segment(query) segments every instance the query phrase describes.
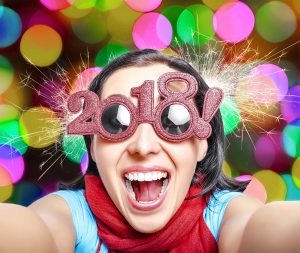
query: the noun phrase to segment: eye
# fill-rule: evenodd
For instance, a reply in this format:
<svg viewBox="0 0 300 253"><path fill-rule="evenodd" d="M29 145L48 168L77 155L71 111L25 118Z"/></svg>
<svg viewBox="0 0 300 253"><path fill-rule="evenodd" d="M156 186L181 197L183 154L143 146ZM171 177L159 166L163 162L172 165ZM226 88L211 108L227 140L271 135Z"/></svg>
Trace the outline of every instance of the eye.
<svg viewBox="0 0 300 253"><path fill-rule="evenodd" d="M190 125L190 114L188 110L183 105L179 104L173 104L168 106L163 110L163 111L161 115L161 120L162 126L169 134L178 135L182 134L188 130Z"/></svg>
<svg viewBox="0 0 300 253"><path fill-rule="evenodd" d="M115 134L119 134L123 132L129 127L131 120L130 112L129 111L124 105L120 104L110 104L103 112L101 118L101 122L103 127L108 133Z"/></svg>

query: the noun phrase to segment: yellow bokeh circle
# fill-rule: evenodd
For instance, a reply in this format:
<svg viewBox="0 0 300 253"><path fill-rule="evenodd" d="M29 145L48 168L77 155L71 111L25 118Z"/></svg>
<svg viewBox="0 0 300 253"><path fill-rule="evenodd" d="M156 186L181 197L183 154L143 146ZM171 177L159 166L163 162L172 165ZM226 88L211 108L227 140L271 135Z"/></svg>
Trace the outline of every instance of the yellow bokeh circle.
<svg viewBox="0 0 300 253"><path fill-rule="evenodd" d="M265 188L267 194L267 198L266 202L285 200L285 198L287 193L287 189L286 185L284 181L280 176L280 175L271 170L261 170L257 172L252 175L261 182Z"/></svg>
<svg viewBox="0 0 300 253"><path fill-rule="evenodd" d="M228 177L232 177L232 173L230 165L224 160L223 165L223 170L224 174Z"/></svg>
<svg viewBox="0 0 300 253"><path fill-rule="evenodd" d="M34 107L29 110L24 112L20 118L20 129L23 141L29 146L35 148L43 148L55 143L58 139L61 133L60 121L55 112L45 107Z"/></svg>
<svg viewBox="0 0 300 253"><path fill-rule="evenodd" d="M11 197L13 191L13 187L12 180L9 173L4 168L0 167L0 202L4 202L5 201Z"/></svg>
<svg viewBox="0 0 300 253"><path fill-rule="evenodd" d="M20 50L22 55L26 60L32 64L37 66L42 67L48 66L54 63L59 57L61 53L62 49L62 40L59 34L55 30L48 26L44 25L34 25L27 30L23 35L20 44Z"/></svg>
<svg viewBox="0 0 300 253"><path fill-rule="evenodd" d="M295 184L299 189L300 187L300 158L297 158L294 162L292 166L291 173L293 180Z"/></svg>

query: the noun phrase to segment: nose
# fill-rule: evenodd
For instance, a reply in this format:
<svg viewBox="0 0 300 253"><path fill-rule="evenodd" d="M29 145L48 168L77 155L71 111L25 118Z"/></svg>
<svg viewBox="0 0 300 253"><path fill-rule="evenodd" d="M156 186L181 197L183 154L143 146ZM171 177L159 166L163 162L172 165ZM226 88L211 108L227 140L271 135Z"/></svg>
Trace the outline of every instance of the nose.
<svg viewBox="0 0 300 253"><path fill-rule="evenodd" d="M156 135L156 133L151 124L147 123L142 123L137 127L136 131L133 135L129 140L130 141L128 145L128 151L131 155L135 155L146 156L150 154L156 154L160 152L161 148L160 138Z"/></svg>

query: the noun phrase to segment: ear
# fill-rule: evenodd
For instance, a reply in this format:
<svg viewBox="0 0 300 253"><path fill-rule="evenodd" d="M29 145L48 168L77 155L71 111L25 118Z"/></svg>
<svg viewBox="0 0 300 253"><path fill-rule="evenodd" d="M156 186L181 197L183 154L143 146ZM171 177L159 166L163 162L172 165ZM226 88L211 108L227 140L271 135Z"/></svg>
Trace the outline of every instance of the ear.
<svg viewBox="0 0 300 253"><path fill-rule="evenodd" d="M199 146L197 160L199 162L203 160L206 155L208 147L208 144L206 139L204 140L198 140L199 142Z"/></svg>
<svg viewBox="0 0 300 253"><path fill-rule="evenodd" d="M90 135L91 142L90 147L90 153L93 161L95 162L94 147L94 142L93 144L94 140L94 135Z"/></svg>

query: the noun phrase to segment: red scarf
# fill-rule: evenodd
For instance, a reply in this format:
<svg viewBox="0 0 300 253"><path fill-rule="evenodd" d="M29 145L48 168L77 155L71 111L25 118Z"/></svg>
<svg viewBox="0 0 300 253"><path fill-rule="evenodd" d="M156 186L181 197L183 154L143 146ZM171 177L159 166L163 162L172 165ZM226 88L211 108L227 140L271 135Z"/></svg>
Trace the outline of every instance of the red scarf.
<svg viewBox="0 0 300 253"><path fill-rule="evenodd" d="M204 198L199 197L189 200L184 200L181 206L175 214L162 230L149 234L141 233L133 229L118 210L110 198L101 180L98 176L86 175L85 180L86 189L84 194L93 214L94 214L97 224L99 236L111 251L109 252L136 253L147 253L162 252L181 253L185 252L196 253L217 253L218 249L216 241L206 225L203 216L203 212L206 205ZM199 187L192 186L187 194L187 198L199 193ZM100 244L98 250L100 250Z"/></svg>

